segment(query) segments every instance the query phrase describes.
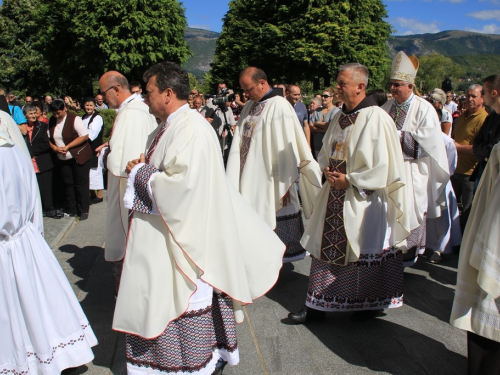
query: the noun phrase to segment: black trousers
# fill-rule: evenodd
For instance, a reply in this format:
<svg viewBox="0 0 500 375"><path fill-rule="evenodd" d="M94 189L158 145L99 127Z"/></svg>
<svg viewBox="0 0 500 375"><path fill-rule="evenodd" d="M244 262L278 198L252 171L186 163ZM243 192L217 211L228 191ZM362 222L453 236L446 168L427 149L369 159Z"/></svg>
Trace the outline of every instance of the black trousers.
<svg viewBox="0 0 500 375"><path fill-rule="evenodd" d="M64 204L66 213L75 215L89 212L90 199L89 190L89 173L91 164L90 160L81 165L80 165L73 159L63 161L58 159L57 165L64 185Z"/></svg>
<svg viewBox="0 0 500 375"><path fill-rule="evenodd" d="M44 211L50 210L54 208L52 185L53 174L52 176L52 169L50 170L38 173L36 175L41 197L42 203L42 207Z"/></svg>
<svg viewBox="0 0 500 375"><path fill-rule="evenodd" d="M483 337L471 332L467 332L468 358L468 375L496 375L500 374L500 343Z"/></svg>

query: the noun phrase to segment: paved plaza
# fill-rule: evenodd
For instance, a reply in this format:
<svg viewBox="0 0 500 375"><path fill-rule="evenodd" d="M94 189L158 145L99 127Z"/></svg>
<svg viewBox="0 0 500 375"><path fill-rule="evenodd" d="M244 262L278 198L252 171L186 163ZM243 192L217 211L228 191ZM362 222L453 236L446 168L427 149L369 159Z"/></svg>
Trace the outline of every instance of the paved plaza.
<svg viewBox="0 0 500 375"><path fill-rule="evenodd" d="M385 315L366 322L354 323L349 320L350 313L328 313L326 321L302 325L288 325L287 312L302 309L307 289L310 258L291 264L284 265L278 282L268 294L245 308L245 321L237 327L241 363L235 367L226 367L224 375L249 375L384 374L423 374L456 375L467 374L466 334L448 324L455 289L458 255L450 255L439 265L430 264L423 256L414 267L405 271L404 307L385 311ZM45 235L71 284L99 340L99 345L93 348L95 356L94 362L74 370L66 370L64 374L126 374L124 335L111 330L114 305L113 285L110 266L104 259L103 251L106 214L106 202L91 206L89 219L81 222L72 218L55 219L45 218Z"/></svg>

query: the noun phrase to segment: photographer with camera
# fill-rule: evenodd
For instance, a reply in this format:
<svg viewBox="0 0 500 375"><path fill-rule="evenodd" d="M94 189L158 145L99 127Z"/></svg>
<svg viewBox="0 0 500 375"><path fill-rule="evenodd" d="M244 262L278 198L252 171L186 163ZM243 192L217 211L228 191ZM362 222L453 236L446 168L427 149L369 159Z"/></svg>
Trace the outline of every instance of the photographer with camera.
<svg viewBox="0 0 500 375"><path fill-rule="evenodd" d="M235 100L235 96L233 92L225 87L221 87L221 91L216 96L208 95L206 96L207 100L206 104L200 112L212 126L217 135L220 143L221 151L223 155L224 165L226 165L233 136L236 123L233 113L230 107L231 102Z"/></svg>

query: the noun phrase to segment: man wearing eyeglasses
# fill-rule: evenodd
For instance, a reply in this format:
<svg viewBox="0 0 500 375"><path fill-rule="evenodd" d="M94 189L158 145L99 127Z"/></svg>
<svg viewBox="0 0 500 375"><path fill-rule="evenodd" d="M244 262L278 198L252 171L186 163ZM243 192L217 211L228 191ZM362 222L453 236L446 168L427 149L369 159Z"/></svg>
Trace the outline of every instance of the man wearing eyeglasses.
<svg viewBox="0 0 500 375"><path fill-rule="evenodd" d="M149 107L130 92L129 83L123 75L115 71L109 71L102 76L99 81L100 92L97 96L100 100L105 99L111 109L115 109L117 113L109 141L95 150L100 153L107 147L104 153L108 171L106 239L105 254L106 260L112 262L113 274L115 285L115 293L118 292L119 283L125 250L126 238L128 230L128 211L124 206L123 200L127 183L127 175L125 171L128 161L133 159L145 151L148 144L151 140L150 135L157 126L156 118L150 114Z"/></svg>
<svg viewBox="0 0 500 375"><path fill-rule="evenodd" d="M393 59L389 88L393 98L385 103L382 108L391 116L398 131L402 148L407 182L409 188L406 205L410 211L410 224L411 234L407 240L407 251L404 255L404 266L411 266L416 262L419 254L423 254L426 248L426 218L436 218L441 216L441 208L446 208L446 185L450 179L448 161L439 120L434 107L426 100L413 93L415 79L419 65L418 59L414 56L408 57L402 50Z"/></svg>

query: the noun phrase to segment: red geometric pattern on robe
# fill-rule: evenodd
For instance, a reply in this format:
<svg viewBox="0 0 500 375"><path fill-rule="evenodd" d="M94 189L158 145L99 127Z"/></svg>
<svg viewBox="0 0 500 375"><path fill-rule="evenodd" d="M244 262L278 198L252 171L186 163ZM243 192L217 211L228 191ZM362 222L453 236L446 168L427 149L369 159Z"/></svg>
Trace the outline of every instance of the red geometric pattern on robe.
<svg viewBox="0 0 500 375"><path fill-rule="evenodd" d="M402 146L403 156L404 160L415 160L419 158L422 152L422 150L419 144L413 137L410 132L402 131L401 130L404 124L411 102L411 101L403 103L402 105L393 104L389 112L389 114L395 122L396 127L401 133L400 141Z"/></svg>
<svg viewBox="0 0 500 375"><path fill-rule="evenodd" d="M133 365L154 370L174 373L179 372L196 372L202 370L212 360L215 348L223 349L233 353L237 349L236 332L232 300L226 295L214 292L211 305L203 309L187 312L168 324L164 332L158 337L151 339L146 339L136 335L126 334L126 352L127 362Z"/></svg>
<svg viewBox="0 0 500 375"><path fill-rule="evenodd" d="M343 213L346 190L342 189L337 189L333 186L330 187L324 223L320 260L339 265L345 265L347 250L347 237L344 224ZM346 160L330 159L330 170L346 174Z"/></svg>
<svg viewBox="0 0 500 375"><path fill-rule="evenodd" d="M403 302L403 285L404 281L403 258L401 251L392 248L383 250L379 253L373 254L361 254L358 262L352 262L343 267L312 258L308 290L306 300L307 306L325 311L350 311L369 310L400 307Z"/></svg>

